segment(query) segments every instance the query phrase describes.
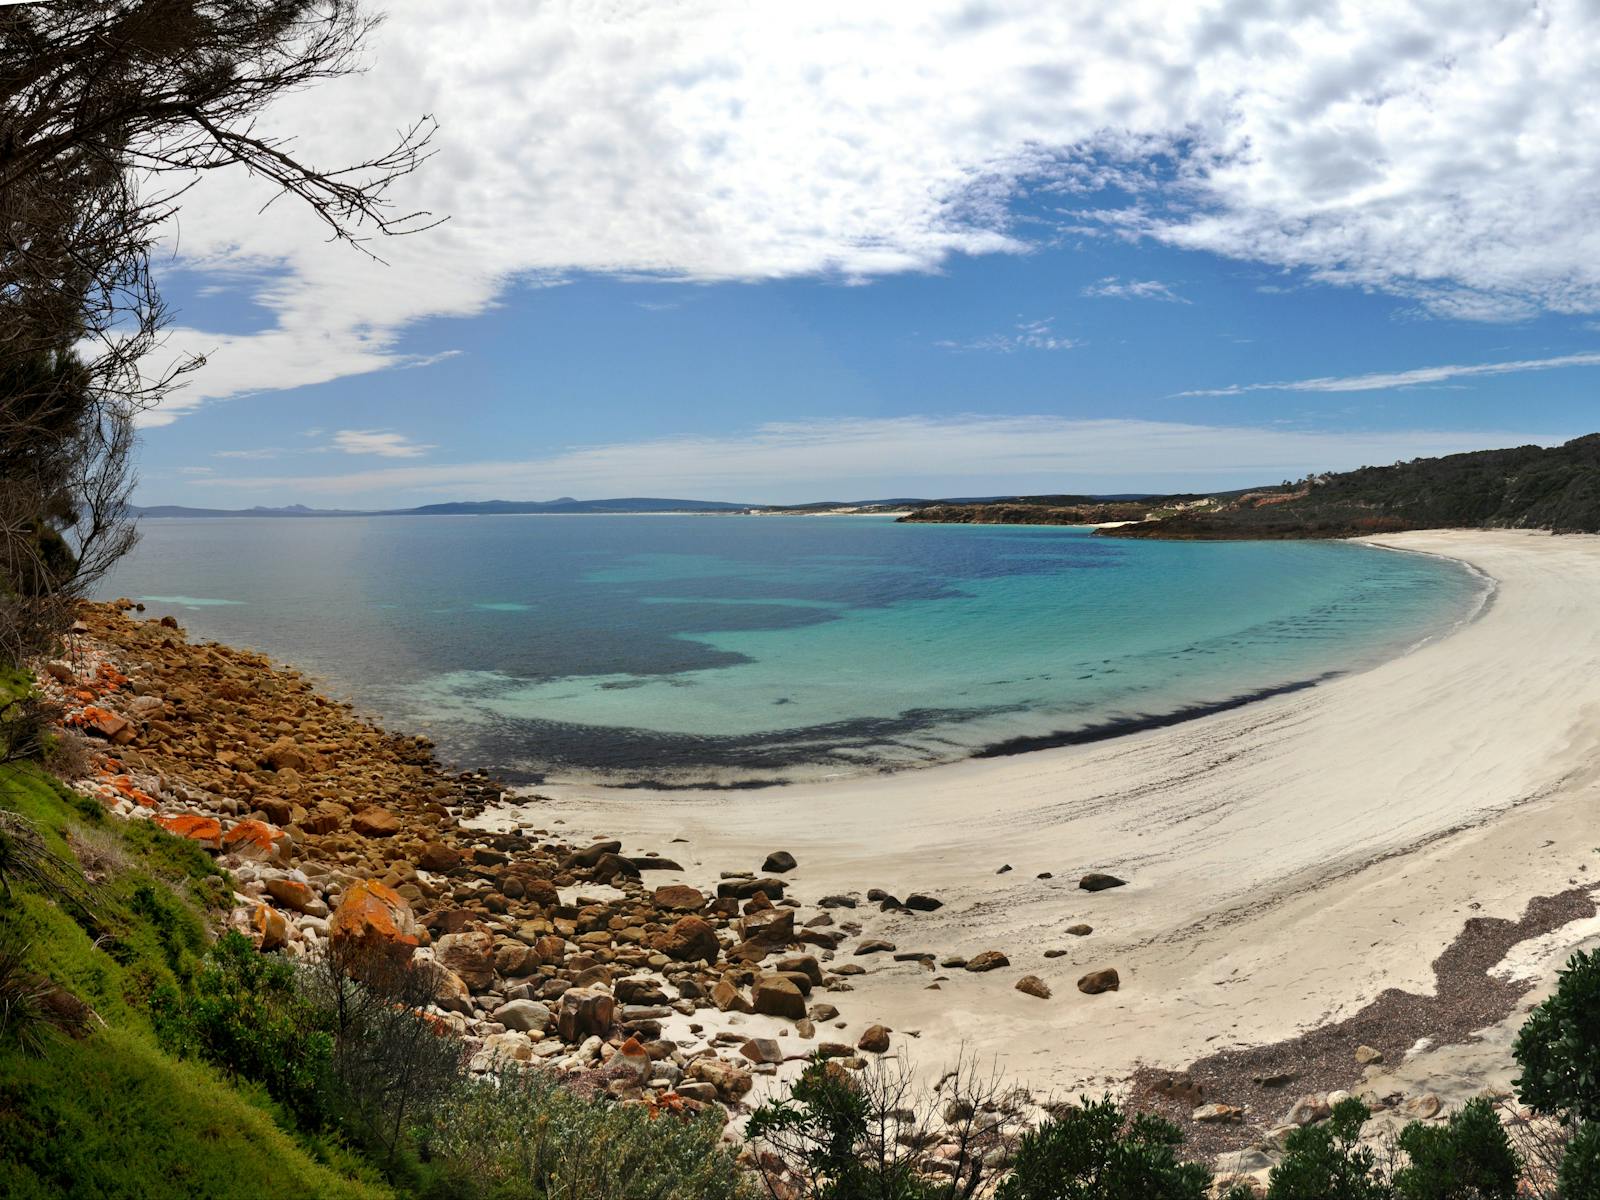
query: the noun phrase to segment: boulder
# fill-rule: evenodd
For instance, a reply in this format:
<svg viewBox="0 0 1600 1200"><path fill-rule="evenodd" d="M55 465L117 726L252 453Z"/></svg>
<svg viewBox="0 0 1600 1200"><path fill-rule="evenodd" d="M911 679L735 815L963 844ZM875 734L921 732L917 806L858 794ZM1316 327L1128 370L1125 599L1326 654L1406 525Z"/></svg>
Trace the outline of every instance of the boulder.
<svg viewBox="0 0 1600 1200"><path fill-rule="evenodd" d="M1194 1109L1191 1114L1191 1119L1196 1122L1217 1124L1230 1123L1242 1123L1245 1111L1241 1108L1221 1103L1210 1103Z"/></svg>
<svg viewBox="0 0 1600 1200"><path fill-rule="evenodd" d="M174 835L197 843L209 850L220 850L222 843L222 830L220 822L215 818L191 814L180 814L175 816L158 816L154 818L155 823Z"/></svg>
<svg viewBox="0 0 1600 1200"><path fill-rule="evenodd" d="M1042 999L1049 999L1052 994L1048 985L1041 979L1034 975L1027 975L1016 981L1015 989L1026 994Z"/></svg>
<svg viewBox="0 0 1600 1200"><path fill-rule="evenodd" d="M564 1042L576 1043L592 1036L604 1039L610 1034L615 1012L615 1003L611 994L601 989L573 987L563 993L557 1022L559 1034Z"/></svg>
<svg viewBox="0 0 1600 1200"><path fill-rule="evenodd" d="M1078 885L1080 889L1091 892L1097 892L1114 888L1125 886L1126 881L1111 875L1092 871L1081 878Z"/></svg>
<svg viewBox="0 0 1600 1200"><path fill-rule="evenodd" d="M401 822L395 814L379 806L370 806L356 813L351 822L353 830L363 836L377 838L394 836L401 831Z"/></svg>
<svg viewBox="0 0 1600 1200"><path fill-rule="evenodd" d="M657 908L668 911L694 913L700 911L705 905L705 896L697 889L688 885L676 884L658 886L652 895L653 902Z"/></svg>
<svg viewBox="0 0 1600 1200"><path fill-rule="evenodd" d="M797 863L793 855L786 851L778 850L768 855L761 868L764 872L785 873L796 868Z"/></svg>
<svg viewBox="0 0 1600 1200"><path fill-rule="evenodd" d="M569 854L562 865L566 871L575 868L592 869L606 854L618 854L622 847L621 841L609 840L594 843L587 847Z"/></svg>
<svg viewBox="0 0 1600 1200"><path fill-rule="evenodd" d="M756 980L752 989L752 1006L755 1013L797 1020L806 1016L805 997L795 982L785 976L773 975L763 975Z"/></svg>
<svg viewBox="0 0 1600 1200"><path fill-rule="evenodd" d="M320 916L327 915L327 907L318 894L309 884L292 878L268 878L265 882L265 890L280 904L298 913Z"/></svg>
<svg viewBox="0 0 1600 1200"><path fill-rule="evenodd" d="M509 1001L493 1011L492 1018L510 1029L522 1032L543 1032L549 1023L551 1015L548 1006L533 1000L520 999Z"/></svg>
<svg viewBox="0 0 1600 1200"><path fill-rule="evenodd" d="M943 901L932 896L921 893L911 893L906 899L904 906L914 911L931 912L943 907Z"/></svg>
<svg viewBox="0 0 1600 1200"><path fill-rule="evenodd" d="M881 1054L889 1050L891 1029L878 1023L868 1027L858 1041L857 1048L871 1053Z"/></svg>
<svg viewBox="0 0 1600 1200"><path fill-rule="evenodd" d="M350 811L345 806L332 802L324 801L314 806L300 822L302 828L312 834L323 835L335 832L340 828Z"/></svg>
<svg viewBox="0 0 1600 1200"><path fill-rule="evenodd" d="M821 986L823 982L822 967L814 955L790 955L777 961L772 967L775 972L781 974L800 974L807 978L812 986Z"/></svg>
<svg viewBox="0 0 1600 1200"><path fill-rule="evenodd" d="M1321 1094L1307 1094L1298 1099L1286 1115L1284 1123L1297 1126L1307 1126L1328 1118L1332 1110L1326 1096Z"/></svg>
<svg viewBox="0 0 1600 1200"><path fill-rule="evenodd" d="M493 936L480 929L469 929L443 936L435 943L435 959L455 972L475 992L488 989L494 980L494 961L495 949Z"/></svg>
<svg viewBox="0 0 1600 1200"><path fill-rule="evenodd" d="M237 823L227 830L222 839L222 846L225 853L233 854L242 858L262 861L281 858L288 847L287 835L267 824L257 820L245 820Z"/></svg>
<svg viewBox="0 0 1600 1200"><path fill-rule="evenodd" d="M717 897L738 900L747 900L759 892L764 894L771 900L778 900L783 898L787 886L780 880L765 877L754 879L733 879L720 881L717 888Z"/></svg>
<svg viewBox="0 0 1600 1200"><path fill-rule="evenodd" d="M785 945L794 940L794 910L787 908L769 908L747 915L740 923L740 931L747 942L758 942L774 947Z"/></svg>
<svg viewBox="0 0 1600 1200"><path fill-rule="evenodd" d="M1078 923L1066 927L1065 932L1070 935L1078 937L1087 936L1093 932L1092 927L1086 924Z"/></svg>
<svg viewBox="0 0 1600 1200"><path fill-rule="evenodd" d="M712 926L701 917L685 916L676 921L670 928L655 935L650 939L648 947L677 961L702 961L715 964L721 952L721 945Z"/></svg>
<svg viewBox="0 0 1600 1200"><path fill-rule="evenodd" d="M446 874L458 868L461 863L461 853L453 847L441 842L429 842L423 846L416 856L416 867L434 873Z"/></svg>
<svg viewBox="0 0 1600 1200"><path fill-rule="evenodd" d="M859 944L853 952L856 956L861 956L884 952L893 952L897 948L895 944L881 939L868 939Z"/></svg>
<svg viewBox="0 0 1600 1200"><path fill-rule="evenodd" d="M964 965L964 969L970 972L985 972L1008 966L1010 961L1003 952L996 950L990 950L979 953L967 960Z"/></svg>
<svg viewBox="0 0 1600 1200"><path fill-rule="evenodd" d="M354 952L379 954L400 961L408 960L421 943L423 933L406 900L393 890L377 880L366 880L349 885L342 894L329 922L329 937L335 947Z"/></svg>
<svg viewBox="0 0 1600 1200"><path fill-rule="evenodd" d="M641 872L631 861L615 853L601 855L592 869L592 878L594 882L609 883L618 878L639 878Z"/></svg>
<svg viewBox="0 0 1600 1200"><path fill-rule="evenodd" d="M1091 995L1119 990L1120 980L1116 969L1108 968L1090 972L1081 977L1077 982L1078 991Z"/></svg>
<svg viewBox="0 0 1600 1200"><path fill-rule="evenodd" d="M1357 1047L1354 1053L1355 1061L1361 1065L1379 1064L1383 1062L1384 1057L1381 1051L1369 1045L1363 1045Z"/></svg>
<svg viewBox="0 0 1600 1200"><path fill-rule="evenodd" d="M263 766L275 771L287 768L300 772L305 772L313 766L309 757L288 736L277 738L262 754L260 761Z"/></svg>
<svg viewBox="0 0 1600 1200"><path fill-rule="evenodd" d="M740 1053L754 1063L775 1065L781 1063L785 1057L777 1040L772 1038L750 1038L740 1046Z"/></svg>
<svg viewBox="0 0 1600 1200"><path fill-rule="evenodd" d="M721 1012L735 1011L745 1013L754 1012L751 1003L730 979L722 978L712 988L710 998L714 1006Z"/></svg>
<svg viewBox="0 0 1600 1200"><path fill-rule="evenodd" d="M257 903L251 913L251 928L257 939L259 948L264 951L279 949L288 943L288 923L281 913L269 905Z"/></svg>
<svg viewBox="0 0 1600 1200"><path fill-rule="evenodd" d="M711 1056L704 1056L691 1062L685 1074L688 1079L707 1083L713 1086L719 1099L727 1103L734 1103L750 1092L753 1085L753 1078L750 1072Z"/></svg>
<svg viewBox="0 0 1600 1200"><path fill-rule="evenodd" d="M103 708L92 705L84 709L80 717L81 727L88 732L104 738L116 744L125 745L134 739L135 731L131 723L124 718Z"/></svg>

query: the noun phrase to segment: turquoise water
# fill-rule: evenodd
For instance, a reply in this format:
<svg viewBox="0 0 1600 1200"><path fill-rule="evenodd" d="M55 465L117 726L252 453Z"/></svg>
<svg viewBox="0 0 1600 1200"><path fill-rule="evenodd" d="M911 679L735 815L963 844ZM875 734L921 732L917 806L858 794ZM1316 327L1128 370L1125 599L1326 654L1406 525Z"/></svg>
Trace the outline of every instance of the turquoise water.
<svg viewBox="0 0 1600 1200"><path fill-rule="evenodd" d="M153 615L174 614L193 634L253 646L308 670L396 727L430 732L450 759L523 777L737 783L887 769L957 758L1018 743L1089 738L1375 664L1468 617L1485 595L1482 578L1449 561L1340 543L1159 543L1094 537L1084 528L904 525L880 518L542 517L146 520L141 545L102 591L142 599Z"/></svg>

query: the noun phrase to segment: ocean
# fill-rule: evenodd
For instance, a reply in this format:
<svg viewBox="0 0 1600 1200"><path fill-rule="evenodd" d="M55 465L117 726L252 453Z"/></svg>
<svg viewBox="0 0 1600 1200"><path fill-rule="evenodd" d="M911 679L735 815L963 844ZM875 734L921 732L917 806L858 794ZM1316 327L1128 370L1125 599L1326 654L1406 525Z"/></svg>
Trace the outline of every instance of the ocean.
<svg viewBox="0 0 1600 1200"><path fill-rule="evenodd" d="M1336 542L1169 543L1096 537L1085 528L902 524L874 517L611 516L146 519L140 544L99 591L143 601L150 616L174 615L192 636L252 647L299 667L396 730L429 734L447 761L517 779L749 787L795 779L881 771L1115 735L1367 668L1469 619L1487 596L1483 577L1451 561Z"/></svg>

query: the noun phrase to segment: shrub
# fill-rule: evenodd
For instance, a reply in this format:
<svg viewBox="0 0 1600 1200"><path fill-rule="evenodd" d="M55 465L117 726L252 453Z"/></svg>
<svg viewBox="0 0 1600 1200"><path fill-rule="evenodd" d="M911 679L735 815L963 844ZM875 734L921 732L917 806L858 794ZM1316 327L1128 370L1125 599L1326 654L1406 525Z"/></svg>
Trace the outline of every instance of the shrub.
<svg viewBox="0 0 1600 1200"><path fill-rule="evenodd" d="M1575 953L1559 976L1556 991L1529 1014L1513 1046L1513 1054L1523 1073L1513 1082L1523 1103L1541 1114L1562 1116L1569 1115L1584 1121L1600 1120L1600 954L1579 952Z"/></svg>
<svg viewBox="0 0 1600 1200"><path fill-rule="evenodd" d="M1200 1165L1178 1162L1176 1151L1183 1141L1182 1132L1172 1123L1145 1113L1129 1118L1109 1096L1095 1103L1085 1098L1081 1108L1062 1113L1022 1137L1010 1176L1002 1182L996 1194L999 1200L1122 1200L1136 1196L1146 1200L1202 1200L1207 1196L1212 1174Z"/></svg>
<svg viewBox="0 0 1600 1200"><path fill-rule="evenodd" d="M1359 1132L1370 1112L1361 1102L1352 1098L1339 1102L1328 1121L1298 1129L1287 1136L1284 1159L1272 1172L1267 1200L1387 1200L1394 1193L1378 1174L1376 1156L1370 1148L1358 1145Z"/></svg>
<svg viewBox="0 0 1600 1200"><path fill-rule="evenodd" d="M93 889L75 865L66 861L50 849L40 828L20 813L0 809L0 888L8 898L16 887L25 887L64 907L87 915L93 913L95 900Z"/></svg>
<svg viewBox="0 0 1600 1200"><path fill-rule="evenodd" d="M439 1108L425 1136L425 1150L447 1179L438 1191L454 1200L464 1197L507 1200L753 1200L754 1192L729 1149L720 1144L721 1121L708 1114L688 1119L667 1115L655 1117L642 1106L621 1106L579 1096L545 1073L512 1067L500 1075L462 1086L448 1105Z"/></svg>
<svg viewBox="0 0 1600 1200"><path fill-rule="evenodd" d="M767 1102L750 1117L745 1136L766 1151L758 1160L770 1190L779 1191L778 1184L811 1200L942 1200L974 1196L985 1179L986 1164L1003 1148L1015 1116L1000 1096L998 1076L982 1077L965 1059L942 1079L930 1098L918 1089L913 1072L899 1061L878 1063L854 1075L819 1057L808 1066L784 1099ZM939 1174L931 1174L925 1148L936 1143L949 1148L937 1163ZM943 1102L937 1125L930 1107L935 1099Z"/></svg>
<svg viewBox="0 0 1600 1200"><path fill-rule="evenodd" d="M48 1047L50 1035L56 1032L79 1038L87 1032L93 1015L89 1007L45 978L26 968L25 961L28 947L8 942L0 944L0 1046L13 1046L34 1057L42 1056Z"/></svg>
<svg viewBox="0 0 1600 1200"><path fill-rule="evenodd" d="M1567 1146L1560 1173L1561 1194L1565 1200L1586 1200L1600 1195L1600 1123L1590 1121L1581 1126Z"/></svg>
<svg viewBox="0 0 1600 1200"><path fill-rule="evenodd" d="M1408 1164L1394 1174L1394 1194L1402 1200L1514 1200L1522 1165L1490 1102L1480 1097L1469 1102L1442 1126L1413 1122L1400 1133L1398 1144L1408 1157Z"/></svg>
<svg viewBox="0 0 1600 1200"><path fill-rule="evenodd" d="M161 990L151 1004L157 1028L179 1054L194 1053L226 1071L230 1077L258 1081L308 1128L315 1128L323 1121L325 1081L333 1044L326 1015L307 1003L295 986L295 970L287 961L257 952L248 938L231 931L217 941L185 997L168 988Z"/></svg>

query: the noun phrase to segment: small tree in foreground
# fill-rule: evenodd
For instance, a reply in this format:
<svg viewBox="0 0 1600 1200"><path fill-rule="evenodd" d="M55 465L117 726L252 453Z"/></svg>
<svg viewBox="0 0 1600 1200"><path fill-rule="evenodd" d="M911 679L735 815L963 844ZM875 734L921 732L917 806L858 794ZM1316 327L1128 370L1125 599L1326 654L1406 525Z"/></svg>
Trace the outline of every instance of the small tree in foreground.
<svg viewBox="0 0 1600 1200"><path fill-rule="evenodd" d="M1174 1124L1149 1114L1136 1114L1130 1119L1108 1096L1094 1103L1085 1098L1082 1107L1064 1112L1023 1135L1010 1173L997 1190L998 1200L1118 1200L1135 1196L1156 1200L1206 1200L1212 1180L1211 1172L1198 1164L1180 1162L1176 1156L1184 1135Z"/></svg>

